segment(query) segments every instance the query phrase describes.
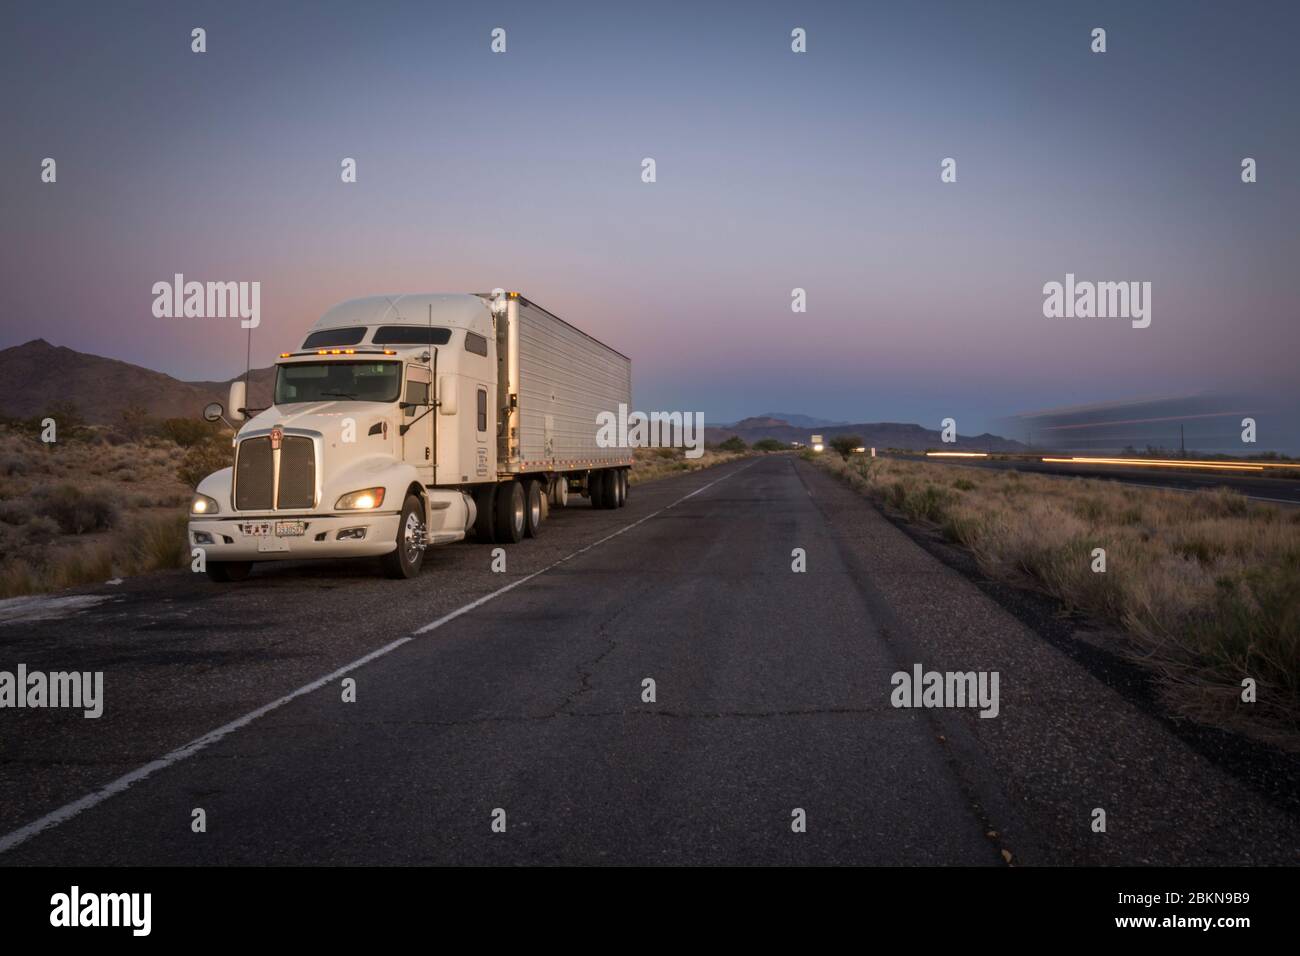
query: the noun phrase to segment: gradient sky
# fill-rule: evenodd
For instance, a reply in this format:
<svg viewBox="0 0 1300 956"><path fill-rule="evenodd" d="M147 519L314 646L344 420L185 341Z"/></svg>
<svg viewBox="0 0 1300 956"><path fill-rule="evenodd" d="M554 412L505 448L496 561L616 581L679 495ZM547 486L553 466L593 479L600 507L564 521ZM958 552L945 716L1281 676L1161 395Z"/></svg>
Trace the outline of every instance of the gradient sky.
<svg viewBox="0 0 1300 956"><path fill-rule="evenodd" d="M194 378L227 378L243 369L245 340L237 320L153 318L151 285L180 271L193 280L261 280L263 320L253 339L254 364L266 365L334 302L368 293L515 289L631 356L639 408L702 410L712 422L778 409L853 421L956 419L963 434L992 428L999 416L1057 405L1209 390L1255 391L1263 402L1298 408L1300 192L1297 176L1300 6L1292 2L691 4L65 3L7 3L0 49L5 104L0 131L0 348L36 338ZM1070 272L1082 279L1152 281L1153 323L1143 331L1122 320L1046 320L1041 286ZM1260 182L1240 183L1241 157L1257 158ZM191 27L208 29L208 53L189 52ZM790 29L807 28L809 53L790 53ZM1092 27L1107 28L1109 53L1089 52ZM340 183L342 157L358 159L359 183ZM790 313L792 287L808 290L808 314ZM958 183L939 182L939 161L957 158ZM507 28L508 53L490 53L489 31ZM41 159L58 160L58 184L40 183ZM644 156L658 161L658 183L639 181Z"/></svg>

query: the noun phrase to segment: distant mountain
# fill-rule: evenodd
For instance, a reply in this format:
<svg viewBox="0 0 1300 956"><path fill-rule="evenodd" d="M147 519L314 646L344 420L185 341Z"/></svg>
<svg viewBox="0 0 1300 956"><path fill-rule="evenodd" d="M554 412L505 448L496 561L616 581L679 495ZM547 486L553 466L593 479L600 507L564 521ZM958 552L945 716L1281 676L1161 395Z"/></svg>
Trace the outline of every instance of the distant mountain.
<svg viewBox="0 0 1300 956"><path fill-rule="evenodd" d="M188 382L126 362L83 353L38 339L0 351L0 415L25 418L45 413L58 403L72 403L88 423L110 425L121 423L123 410L138 405L152 418L198 417L210 401L226 402L230 380ZM783 416L772 414L745 419L730 426L706 427L705 440L713 444L736 434L748 443L770 437L786 443L797 441L806 444L814 431L829 438L842 434L858 434L867 446L919 449L944 448L963 450L1020 451L1028 446L993 435L961 436L954 445L943 445L939 432L913 424L886 423L864 424L820 424L826 420L800 415ZM250 375L250 407L269 406L274 367L253 370Z"/></svg>
<svg viewBox="0 0 1300 956"><path fill-rule="evenodd" d="M0 416L29 417L44 413L60 402L75 405L84 421L94 424L118 424L125 409L138 405L152 418L198 417L208 402L227 400L229 382L184 382L165 374L122 361L95 356L35 339L22 345L0 350ZM250 380L250 407L268 406L274 368L253 370Z"/></svg>
<svg viewBox="0 0 1300 956"><path fill-rule="evenodd" d="M713 445L735 435L750 444L764 438L772 438L784 443L799 442L807 445L814 431L829 440L838 435L859 435L865 446L880 448L971 450L999 452L1014 452L1030 450L1024 444L987 433L976 436L959 436L953 444L943 444L940 432L914 424L894 423L868 423L799 427L776 418L763 417L743 420L731 426L705 427L705 441Z"/></svg>
<svg viewBox="0 0 1300 956"><path fill-rule="evenodd" d="M760 418L780 420L796 427L810 428L846 425L851 423L843 421L834 421L795 413L773 412L766 412L756 417Z"/></svg>

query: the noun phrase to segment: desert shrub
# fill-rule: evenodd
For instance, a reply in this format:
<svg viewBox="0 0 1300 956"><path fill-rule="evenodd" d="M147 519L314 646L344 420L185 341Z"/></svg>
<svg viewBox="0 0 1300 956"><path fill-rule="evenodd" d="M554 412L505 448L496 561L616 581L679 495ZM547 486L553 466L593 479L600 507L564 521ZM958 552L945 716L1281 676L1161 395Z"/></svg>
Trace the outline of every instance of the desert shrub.
<svg viewBox="0 0 1300 956"><path fill-rule="evenodd" d="M7 455L2 459L0 459L0 474L7 476L19 476L27 473L28 469L28 464L25 458L19 455Z"/></svg>
<svg viewBox="0 0 1300 956"><path fill-rule="evenodd" d="M763 438L753 444L752 448L757 451L766 452L772 452L785 450L788 446L774 438Z"/></svg>
<svg viewBox="0 0 1300 956"><path fill-rule="evenodd" d="M863 445L863 441L861 437L856 435L840 435L832 438L830 444L831 448L838 453L846 460L853 454L855 449Z"/></svg>
<svg viewBox="0 0 1300 956"><path fill-rule="evenodd" d="M177 469L178 478L190 488L195 488L202 479L215 472L233 464L233 449L229 441L223 438L216 437L194 445L187 449L183 458Z"/></svg>
<svg viewBox="0 0 1300 956"><path fill-rule="evenodd" d="M60 440L85 437L87 433L84 419L78 406L71 402L63 401L54 403L41 415L37 415L35 423L37 433L42 427L40 423L46 418L52 418L55 422L58 436Z"/></svg>
<svg viewBox="0 0 1300 956"><path fill-rule="evenodd" d="M131 441L139 441L144 438L149 430L150 422L147 410L142 406L135 403L125 408L121 413L119 426L123 434Z"/></svg>
<svg viewBox="0 0 1300 956"><path fill-rule="evenodd" d="M120 515L117 504L100 490L83 491L79 486L69 483L37 489L32 496L36 513L54 520L64 534L80 534L111 529L117 525Z"/></svg>
<svg viewBox="0 0 1300 956"><path fill-rule="evenodd" d="M0 522L16 526L26 524L31 520L35 513L31 501L20 499L0 500Z"/></svg>
<svg viewBox="0 0 1300 956"><path fill-rule="evenodd" d="M163 421L159 427L160 435L185 449L217 437L219 432L216 426L201 419L171 418Z"/></svg>
<svg viewBox="0 0 1300 956"><path fill-rule="evenodd" d="M739 436L732 436L717 445L718 450L729 452L743 452L747 450L748 446Z"/></svg>
<svg viewBox="0 0 1300 956"><path fill-rule="evenodd" d="M23 525L21 530L24 544L29 546L45 544L57 537L62 532L59 524L52 518L42 515L37 515Z"/></svg>

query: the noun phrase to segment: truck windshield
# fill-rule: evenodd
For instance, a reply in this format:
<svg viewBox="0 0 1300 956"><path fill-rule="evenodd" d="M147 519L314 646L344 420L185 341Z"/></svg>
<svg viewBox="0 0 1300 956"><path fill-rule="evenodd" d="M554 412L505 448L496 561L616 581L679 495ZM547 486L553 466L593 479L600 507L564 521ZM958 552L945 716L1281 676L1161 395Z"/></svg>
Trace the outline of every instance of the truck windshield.
<svg viewBox="0 0 1300 956"><path fill-rule="evenodd" d="M393 361L373 362L357 361L324 361L318 362L285 364L278 367L274 392L275 405L309 402L345 400L375 402L392 402L397 400L400 391L402 362Z"/></svg>

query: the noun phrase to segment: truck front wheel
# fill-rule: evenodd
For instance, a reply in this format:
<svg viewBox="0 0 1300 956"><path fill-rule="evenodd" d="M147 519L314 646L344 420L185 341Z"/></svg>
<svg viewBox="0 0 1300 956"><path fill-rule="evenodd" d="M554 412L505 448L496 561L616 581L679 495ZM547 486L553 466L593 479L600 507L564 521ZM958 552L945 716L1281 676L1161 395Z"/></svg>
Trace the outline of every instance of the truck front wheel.
<svg viewBox="0 0 1300 956"><path fill-rule="evenodd" d="M518 480L497 486L496 496L495 523L496 542L501 543L517 543L522 540L525 532L526 512L524 488Z"/></svg>
<svg viewBox="0 0 1300 956"><path fill-rule="evenodd" d="M398 524L395 550L383 556L381 560L387 577L397 579L408 579L417 576L422 565L426 543L426 532L423 502L413 494L406 497Z"/></svg>
<svg viewBox="0 0 1300 956"><path fill-rule="evenodd" d="M476 517L474 526L475 536L480 542L489 543L494 540L494 523L497 487L495 483L477 486L474 491L474 497L476 509Z"/></svg>

